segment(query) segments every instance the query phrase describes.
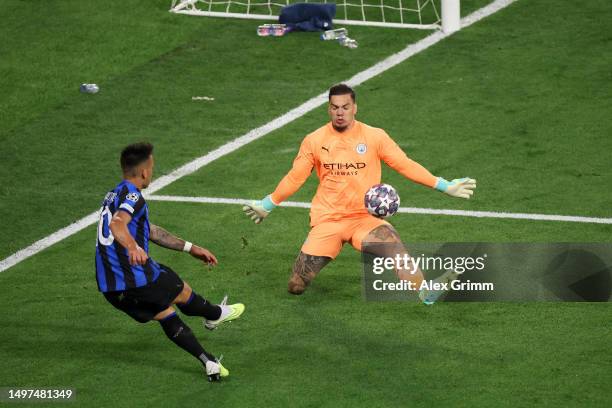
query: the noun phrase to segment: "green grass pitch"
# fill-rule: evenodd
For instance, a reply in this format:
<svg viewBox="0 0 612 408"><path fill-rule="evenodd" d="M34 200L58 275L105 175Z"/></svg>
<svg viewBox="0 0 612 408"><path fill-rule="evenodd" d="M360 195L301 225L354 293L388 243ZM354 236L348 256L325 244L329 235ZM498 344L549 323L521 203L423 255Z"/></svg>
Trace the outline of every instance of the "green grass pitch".
<svg viewBox="0 0 612 408"><path fill-rule="evenodd" d="M409 303L376 303L363 301L359 254L349 247L323 271L303 297L291 297L285 291L291 265L308 230L308 210L280 207L259 227L247 221L237 206L149 202L153 222L211 249L220 259L219 267L210 271L183 254L153 248L153 257L173 267L196 290L216 302L225 294L248 305L243 318L214 332L204 331L198 319L184 317L207 349L223 356L232 376L219 384L207 384L197 362L169 342L156 324L138 325L106 303L96 290L93 263L95 230L92 226L0 274L2 310L0 387L70 386L78 390L74 406L295 407L502 406L610 406L612 361L609 304L565 303L443 303L430 307ZM256 37L256 22L179 16L166 13L171 1L5 1L0 8L0 220L0 259L7 256L96 209L105 192L119 181L118 152L127 143L146 138L156 145L157 177L292 109L304 101L427 35L421 31L349 27L361 46L353 51L317 39L317 34L293 34L281 39ZM612 94L612 37L606 29L612 16L612 5L606 0L554 2L521 0L356 88L361 121L386 129L411 157L445 178L466 175L479 179L475 199L463 203L404 181L392 171L384 171L383 180L397 186L405 206L611 217L612 149L609 107ZM326 121L325 108L320 108L159 191L160 195L258 198L270 192L289 167L302 137ZM610 242L612 225L485 219L401 214L391 219L405 241L576 242ZM77 93L80 82L98 82L102 91L95 96ZM313 178L291 200L309 201L317 184ZM462 0L463 15L488 4L487 0ZM192 96L214 96L214 101L191 101Z"/></svg>

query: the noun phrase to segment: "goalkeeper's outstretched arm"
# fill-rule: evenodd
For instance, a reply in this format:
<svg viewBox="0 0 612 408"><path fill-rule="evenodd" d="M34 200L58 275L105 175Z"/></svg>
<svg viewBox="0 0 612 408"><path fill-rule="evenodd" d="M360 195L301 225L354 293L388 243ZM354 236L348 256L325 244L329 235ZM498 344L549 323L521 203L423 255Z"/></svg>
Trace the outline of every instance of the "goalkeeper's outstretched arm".
<svg viewBox="0 0 612 408"><path fill-rule="evenodd" d="M473 194L476 187L476 180L467 177L448 181L441 177L437 177L433 175L423 166L407 157L403 150L385 133L379 149L380 154L380 158L392 168L407 178L415 182L437 190L454 197L469 199Z"/></svg>
<svg viewBox="0 0 612 408"><path fill-rule="evenodd" d="M279 183L274 191L261 200L254 201L243 206L243 211L257 224L263 221L274 208L289 197L299 190L311 173L314 165L314 158L307 139L305 139L300 148L300 150L294 161L291 169L283 178Z"/></svg>

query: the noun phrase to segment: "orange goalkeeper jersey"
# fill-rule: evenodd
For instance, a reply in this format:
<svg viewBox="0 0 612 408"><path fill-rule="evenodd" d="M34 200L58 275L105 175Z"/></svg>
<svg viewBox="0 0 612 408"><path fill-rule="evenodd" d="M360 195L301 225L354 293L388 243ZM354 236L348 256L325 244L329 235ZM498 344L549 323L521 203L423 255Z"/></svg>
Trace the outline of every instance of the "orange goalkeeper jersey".
<svg viewBox="0 0 612 408"><path fill-rule="evenodd" d="M312 202L310 217L311 227L323 222L363 216L367 213L364 203L364 196L370 187L381 182L381 160L407 178L415 182L433 188L438 179L419 164L409 159L401 149L384 130L356 121L351 129L341 133L334 129L331 122L305 137L291 169L281 181L271 196L272 202L279 204L297 191L307 179L314 168L320 181L318 188Z"/></svg>

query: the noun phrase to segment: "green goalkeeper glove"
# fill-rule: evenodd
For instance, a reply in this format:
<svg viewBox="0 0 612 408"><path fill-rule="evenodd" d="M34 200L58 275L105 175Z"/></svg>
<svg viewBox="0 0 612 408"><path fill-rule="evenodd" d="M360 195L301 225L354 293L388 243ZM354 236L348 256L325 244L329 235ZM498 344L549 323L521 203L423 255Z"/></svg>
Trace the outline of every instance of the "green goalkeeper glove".
<svg viewBox="0 0 612 408"><path fill-rule="evenodd" d="M257 224L261 223L276 206L271 200L270 196L266 196L263 200L253 201L249 204L243 206L243 210L247 216L248 216Z"/></svg>
<svg viewBox="0 0 612 408"><path fill-rule="evenodd" d="M469 199L473 194L476 187L476 180L468 178L455 179L449 182L443 178L439 177L435 187L436 190L443 192L451 196L461 198Z"/></svg>

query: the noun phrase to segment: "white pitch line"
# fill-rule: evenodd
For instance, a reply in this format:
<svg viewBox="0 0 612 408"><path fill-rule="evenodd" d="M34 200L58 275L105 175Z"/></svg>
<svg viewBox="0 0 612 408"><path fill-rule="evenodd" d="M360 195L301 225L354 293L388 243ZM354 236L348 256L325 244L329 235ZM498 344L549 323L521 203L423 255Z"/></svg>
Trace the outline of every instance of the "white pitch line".
<svg viewBox="0 0 612 408"><path fill-rule="evenodd" d="M193 173L215 160L228 154L240 148L301 117L322 105L327 101L327 93L325 92L312 98L294 109L251 131L184 165L168 174L157 179L148 188L149 195L156 192L182 177ZM432 34L396 53L367 69L357 74L344 82L355 87L406 60L416 54L432 46L449 35L440 31ZM19 251L0 261L0 273L7 269L96 222L98 212L94 212ZM490 4L478 10L462 19L462 28L467 27L488 16L508 6L516 0L495 0Z"/></svg>
<svg viewBox="0 0 612 408"><path fill-rule="evenodd" d="M542 221L574 222L581 223L612 224L612 218L607 218L576 216L518 213L482 211L473 211L409 207L401 207L398 211L399 213L458 216L482 218L519 219ZM207 197L195 197L179 196L155 195L153 196L148 196L146 200L155 201L178 202L186 202L212 204L219 204L242 205L253 200L250 199L221 198ZM306 208L310 208L310 203L286 201L281 204L285 207Z"/></svg>

